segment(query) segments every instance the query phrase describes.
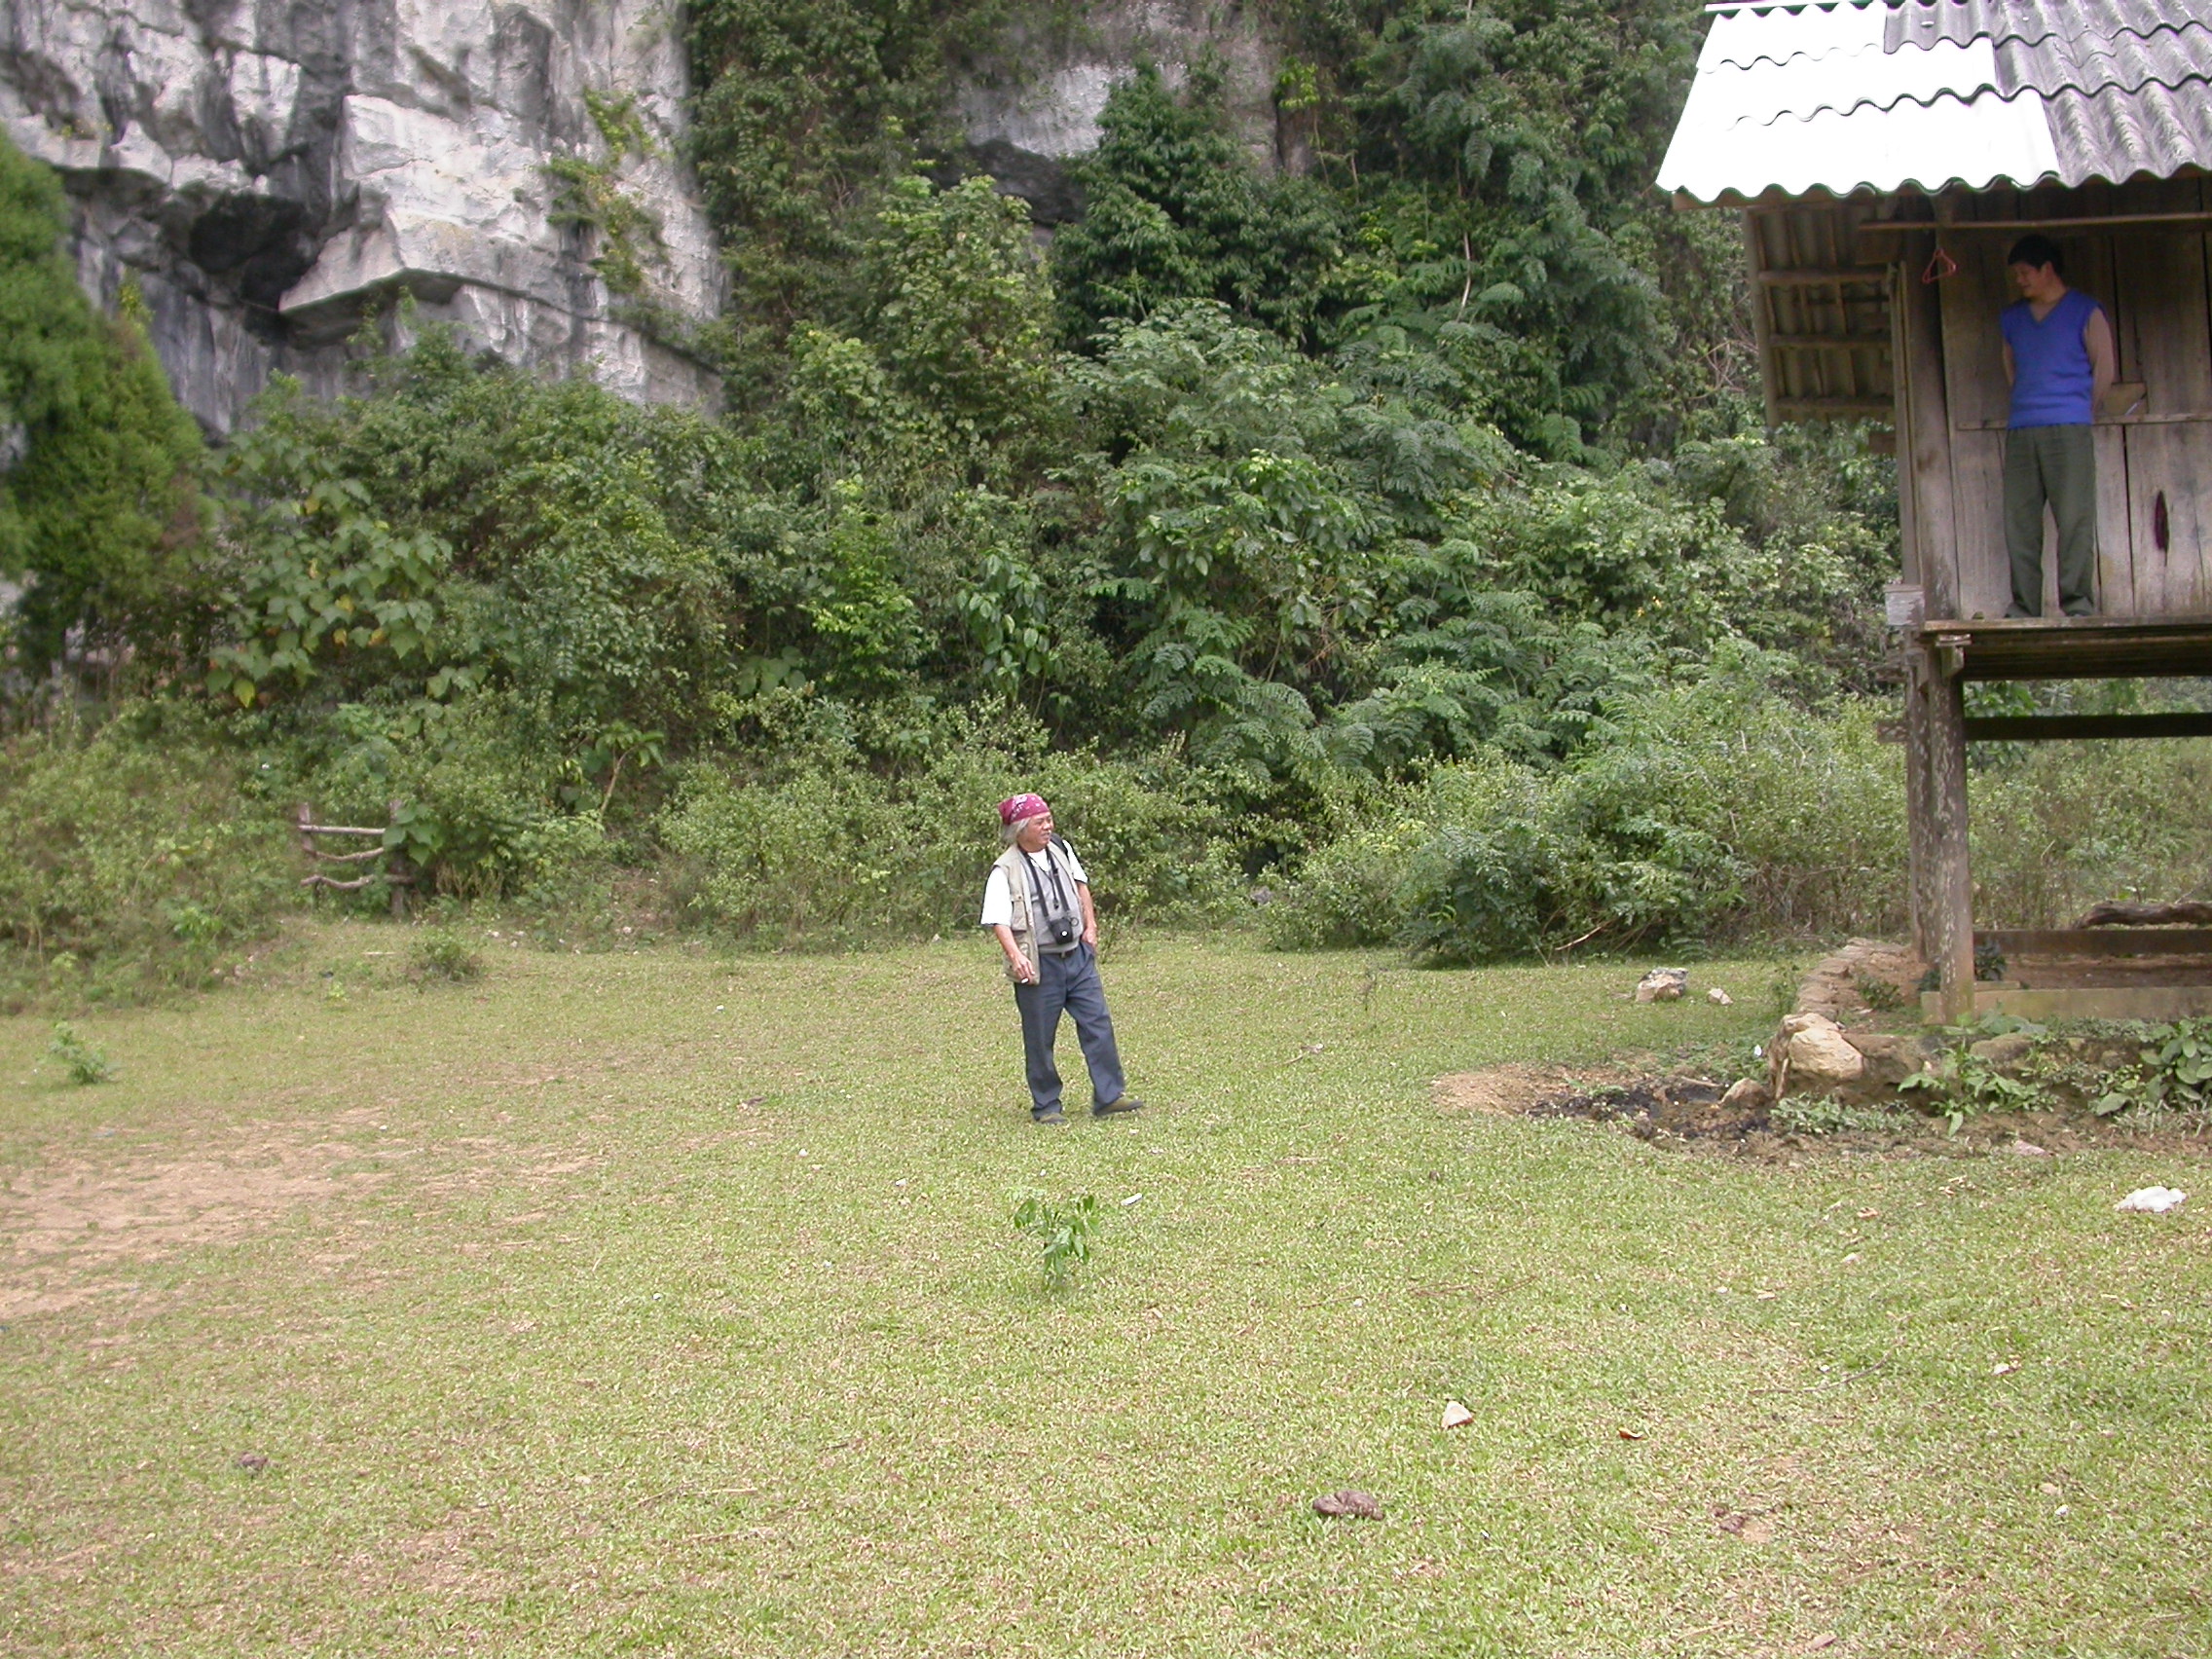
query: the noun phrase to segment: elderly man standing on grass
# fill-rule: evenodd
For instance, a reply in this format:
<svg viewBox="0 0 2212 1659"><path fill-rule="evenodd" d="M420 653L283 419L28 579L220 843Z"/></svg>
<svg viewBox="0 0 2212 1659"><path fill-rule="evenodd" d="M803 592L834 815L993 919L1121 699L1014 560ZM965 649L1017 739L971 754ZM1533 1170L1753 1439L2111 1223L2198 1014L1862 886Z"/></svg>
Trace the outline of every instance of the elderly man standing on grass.
<svg viewBox="0 0 2212 1659"><path fill-rule="evenodd" d="M1034 1123L1063 1124L1062 1085L1053 1054L1062 1010L1072 1015L1093 1088L1094 1118L1138 1110L1143 1102L1127 1093L1096 962L1096 918L1087 875L1069 843L1055 833L1051 808L1040 795L1024 793L1001 802L998 808L1009 845L988 873L980 923L994 932L1005 956L1021 1021Z"/></svg>

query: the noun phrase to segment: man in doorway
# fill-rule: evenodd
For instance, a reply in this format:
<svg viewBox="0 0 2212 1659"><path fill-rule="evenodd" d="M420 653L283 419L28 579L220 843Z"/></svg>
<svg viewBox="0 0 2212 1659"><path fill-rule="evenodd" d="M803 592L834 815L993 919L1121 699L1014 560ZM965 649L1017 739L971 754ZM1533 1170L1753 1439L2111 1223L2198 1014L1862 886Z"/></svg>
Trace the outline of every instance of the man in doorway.
<svg viewBox="0 0 2212 1659"><path fill-rule="evenodd" d="M1053 1052L1062 1011L1072 1015L1092 1086L1094 1118L1137 1111L1144 1103L1127 1092L1096 962L1097 923L1087 874L1071 847L1056 833L1050 806L1036 793L1022 793L1001 802L998 808L1009 845L989 871L979 923L994 933L1004 953L1021 1022L1033 1120L1040 1124L1063 1124L1062 1087Z"/></svg>
<svg viewBox="0 0 2212 1659"><path fill-rule="evenodd" d="M2004 480L2005 525L2010 571L2010 618L2042 615L2046 505L2056 523L2060 607L2069 617L2094 614L2097 555L2096 471L2092 425L2095 411L2116 379L2117 362L2112 324L2100 304L2064 281L2062 252L2050 239L2031 233L2014 243L2007 256L2010 275L2022 298L2000 313L2006 370L2011 393Z"/></svg>

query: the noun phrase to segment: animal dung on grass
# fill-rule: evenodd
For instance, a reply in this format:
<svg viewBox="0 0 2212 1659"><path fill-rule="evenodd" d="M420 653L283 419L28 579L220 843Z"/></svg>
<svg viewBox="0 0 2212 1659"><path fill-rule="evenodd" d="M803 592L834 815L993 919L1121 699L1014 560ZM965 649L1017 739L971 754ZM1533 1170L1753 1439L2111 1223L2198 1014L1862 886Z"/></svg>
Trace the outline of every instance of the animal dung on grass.
<svg viewBox="0 0 2212 1659"><path fill-rule="evenodd" d="M2165 1214L2177 1209L2185 1202L2188 1195L2182 1191L2159 1186L2154 1186L2135 1191L2118 1202L2115 1207L2118 1212L2128 1213Z"/></svg>
<svg viewBox="0 0 2212 1659"><path fill-rule="evenodd" d="M1447 1430L1467 1425L1475 1420L1475 1414L1461 1402L1456 1399L1449 1399L1445 1402L1441 1419L1441 1426Z"/></svg>
<svg viewBox="0 0 2212 1659"><path fill-rule="evenodd" d="M1686 969L1653 969L1644 975L1636 987L1635 1000L1640 1004L1677 1001L1684 995L1688 976Z"/></svg>
<svg viewBox="0 0 2212 1659"><path fill-rule="evenodd" d="M1377 1520L1383 1518L1382 1504L1371 1494L1358 1489L1346 1489L1316 1497L1311 1504L1315 1514L1324 1518L1351 1518Z"/></svg>

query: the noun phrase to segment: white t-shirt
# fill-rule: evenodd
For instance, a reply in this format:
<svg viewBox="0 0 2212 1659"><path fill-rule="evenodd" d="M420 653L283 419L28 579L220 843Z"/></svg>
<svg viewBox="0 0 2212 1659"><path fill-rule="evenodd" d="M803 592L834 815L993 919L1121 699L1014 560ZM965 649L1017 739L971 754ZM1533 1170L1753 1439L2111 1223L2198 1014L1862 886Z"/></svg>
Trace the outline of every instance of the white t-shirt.
<svg viewBox="0 0 2212 1659"><path fill-rule="evenodd" d="M994 863L987 878L979 925L985 928L1013 924L1012 900L1004 867ZM1071 848L1060 848L1060 852L1076 883L1088 886L1088 877L1083 866ZM1050 853L1040 852L1032 863L1045 859ZM1080 920L1080 904L1076 912Z"/></svg>

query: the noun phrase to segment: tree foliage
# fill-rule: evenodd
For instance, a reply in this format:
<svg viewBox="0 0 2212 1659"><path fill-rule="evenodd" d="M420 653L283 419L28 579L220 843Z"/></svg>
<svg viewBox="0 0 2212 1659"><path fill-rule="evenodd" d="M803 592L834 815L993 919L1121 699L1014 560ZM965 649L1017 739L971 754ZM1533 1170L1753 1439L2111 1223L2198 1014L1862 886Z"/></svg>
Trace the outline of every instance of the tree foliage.
<svg viewBox="0 0 2212 1659"><path fill-rule="evenodd" d="M188 551L201 527L196 477L202 448L196 426L177 407L136 317L105 318L84 298L60 244L68 227L62 196L51 169L26 158L0 134L0 573L27 587L19 606L18 644L34 667L58 655L71 629L82 627L113 644L129 636L150 645L187 624L192 599Z"/></svg>

